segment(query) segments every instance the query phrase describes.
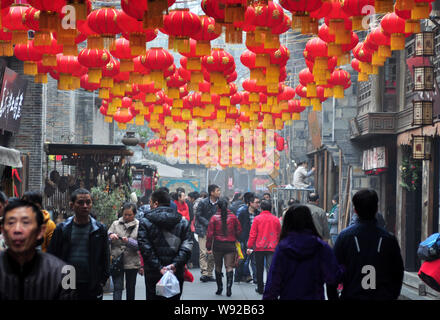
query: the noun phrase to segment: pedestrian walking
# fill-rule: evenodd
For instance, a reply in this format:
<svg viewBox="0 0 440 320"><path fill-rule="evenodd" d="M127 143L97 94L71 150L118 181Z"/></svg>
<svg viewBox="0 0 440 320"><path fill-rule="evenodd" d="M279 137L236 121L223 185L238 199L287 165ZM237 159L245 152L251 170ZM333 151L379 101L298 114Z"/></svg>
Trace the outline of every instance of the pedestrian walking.
<svg viewBox="0 0 440 320"><path fill-rule="evenodd" d="M195 229L196 233L198 237L198 241L200 250L200 267L201 275L200 282L216 281L213 276L214 263L214 259L213 255L208 253L206 249L206 234L210 219L217 212L218 208L217 204L221 194L220 188L217 185L213 184L208 186L208 192L209 196L201 201L197 206L196 212Z"/></svg>
<svg viewBox="0 0 440 320"><path fill-rule="evenodd" d="M334 247L334 251L339 263L346 268L342 282L343 287L340 298L346 300L395 300L399 297L402 285L404 273L404 267L399 245L396 238L378 225L375 218L378 208L378 195L373 189L362 189L353 196L352 201L355 210L359 218L359 222L340 232ZM329 296L336 297L336 287L328 287L334 292Z"/></svg>
<svg viewBox="0 0 440 320"><path fill-rule="evenodd" d="M4 210L4 218L1 225L1 230L8 248L4 251L0 252L0 300L68 300L72 299L72 290L68 287L63 287L63 269L66 263L54 256L40 251L36 249L38 241L43 239L45 230L44 221L44 217L40 209L33 203L23 200L17 200L8 204Z"/></svg>
<svg viewBox="0 0 440 320"><path fill-rule="evenodd" d="M193 244L189 221L183 218L177 211L170 207L170 196L165 190L159 190L152 193L150 202L152 210L144 214L139 223L138 240L139 248L143 259L147 296L147 300L161 300L166 298L156 295L156 284L169 269L174 273L178 280L180 285L180 293L170 298L174 300L179 300L183 290L184 274L184 267L190 258Z"/></svg>
<svg viewBox="0 0 440 320"><path fill-rule="evenodd" d="M245 203L243 200L243 194L240 192L236 192L233 197L232 201L231 202L230 210L235 214L237 214L238 209L243 205L245 205Z"/></svg>
<svg viewBox="0 0 440 320"><path fill-rule="evenodd" d="M91 216L92 205L93 205L90 191L80 188L72 192L69 204L74 213L74 215L63 222L57 225L48 248L48 252L56 256L74 267L76 271L76 296L78 300L102 300L103 296L103 289L109 277L109 258L110 254L109 250L110 246L107 233L107 228Z"/></svg>
<svg viewBox="0 0 440 320"><path fill-rule="evenodd" d="M267 192L263 194L263 199L270 202L271 200L271 194Z"/></svg>
<svg viewBox="0 0 440 320"><path fill-rule="evenodd" d="M217 286L216 294L221 295L223 289L222 272L223 261L224 261L226 272L226 294L229 298L232 294L231 292L233 280L233 273L235 258L237 253L235 244L241 232L241 226L237 218L228 208L227 202L223 199L218 201L218 210L216 214L211 217L207 230L206 243L207 252L214 255L215 267L215 275Z"/></svg>
<svg viewBox="0 0 440 320"><path fill-rule="evenodd" d="M137 240L139 225L139 221L135 218L136 212L136 205L133 203L124 203L122 207L122 217L112 223L108 231L109 239L111 242L111 255L112 261L115 261L118 257L122 255L123 263L123 271L118 274L112 274L112 278L114 286L113 300L122 300L122 293L124 286L124 276L125 274L126 292L126 300L135 300L135 288L137 275L141 267L138 244Z"/></svg>
<svg viewBox="0 0 440 320"><path fill-rule="evenodd" d="M41 192L32 191L28 191L23 194L22 199L26 201L34 203L40 210L43 214L44 218L45 231L44 236L42 240L41 246L41 250L46 253L54 231L56 226L55 222L51 218L49 212L43 209L43 198Z"/></svg>
<svg viewBox="0 0 440 320"><path fill-rule="evenodd" d="M240 207L237 212L238 218L242 227L242 232L239 239L242 251L245 257L236 270L236 282L244 281L245 282L249 282L253 281L256 285L257 281L256 276L256 266L253 252L249 256L247 253L247 244L249 237L250 230L254 219L259 213L260 203L260 199L256 197L254 193L250 192L244 195L244 199L246 203L246 205ZM252 271L252 276L250 272L249 267L251 267Z"/></svg>
<svg viewBox="0 0 440 320"><path fill-rule="evenodd" d="M266 285L263 296L263 300L324 300L324 284L337 284L341 279L343 272L343 268L338 264L335 256L332 250L328 244L322 240L315 226L309 207L302 205L293 205L286 213L283 223L280 236L280 241L275 251L270 268Z"/></svg>
<svg viewBox="0 0 440 320"><path fill-rule="evenodd" d="M170 194L171 197L175 204L176 204L178 213L180 213L188 222L190 221L189 208L187 203L186 202L186 196L184 192L180 190L178 191Z"/></svg>
<svg viewBox="0 0 440 320"><path fill-rule="evenodd" d="M319 195L316 193L310 193L308 197L308 203L305 205L310 209L315 226L321 238L325 241L330 242L330 234L327 216L325 212L319 205Z"/></svg>
<svg viewBox="0 0 440 320"><path fill-rule="evenodd" d="M268 273L272 260L273 254L278 243L281 230L281 225L279 219L271 213L272 206L269 200L263 200L260 205L262 212L254 218L251 228L247 245L247 254L251 254L253 250L255 256L257 285L256 292L263 295L264 289L264 283L263 279L264 267L266 268L266 272Z"/></svg>
<svg viewBox="0 0 440 320"><path fill-rule="evenodd" d="M193 238L193 248L191 257L190 261L188 265L188 268L195 268L193 267L199 268L199 262L200 256L199 258L200 251L199 246L194 234L195 230L195 212L196 204L198 204L201 200L200 195L197 191L193 191L188 194L188 198L189 202L187 202L189 207L190 215L190 225Z"/></svg>
<svg viewBox="0 0 440 320"><path fill-rule="evenodd" d="M332 244L334 247L338 233L339 203L339 196L335 195L332 200L333 205L328 215L328 220L330 236L331 238Z"/></svg>

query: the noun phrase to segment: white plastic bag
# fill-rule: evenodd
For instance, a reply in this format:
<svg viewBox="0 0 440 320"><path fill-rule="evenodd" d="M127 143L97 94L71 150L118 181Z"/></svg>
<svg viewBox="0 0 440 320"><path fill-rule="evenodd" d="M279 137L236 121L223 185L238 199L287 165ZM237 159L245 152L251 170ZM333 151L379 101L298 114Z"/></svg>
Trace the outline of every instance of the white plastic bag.
<svg viewBox="0 0 440 320"><path fill-rule="evenodd" d="M158 282L156 285L156 295L161 296L168 298L172 297L180 293L180 287L178 279L176 277L173 272L169 271L167 271Z"/></svg>

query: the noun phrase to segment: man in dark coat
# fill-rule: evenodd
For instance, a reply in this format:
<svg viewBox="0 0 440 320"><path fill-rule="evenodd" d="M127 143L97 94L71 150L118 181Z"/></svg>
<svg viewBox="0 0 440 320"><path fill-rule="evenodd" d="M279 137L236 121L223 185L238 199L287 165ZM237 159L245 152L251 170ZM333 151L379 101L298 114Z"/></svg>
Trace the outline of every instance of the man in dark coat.
<svg viewBox="0 0 440 320"><path fill-rule="evenodd" d="M103 289L110 275L109 265L110 259L110 253L108 236L106 227L91 216L92 201L90 192L85 189L77 189L72 193L71 198L70 205L75 214L64 222L60 223L54 232L47 252L56 256L62 260L75 267L76 273L76 289L77 299L82 300L102 300L103 296Z"/></svg>
<svg viewBox="0 0 440 320"><path fill-rule="evenodd" d="M369 189L359 190L353 197L352 202L359 218L359 222L343 230L338 237L334 247L334 251L339 264L344 265L345 271L342 282L343 288L340 299L348 300L395 300L399 297L403 280L404 268L399 245L395 237L382 228L378 226L375 218L378 208L378 197L376 191ZM336 287L328 286L328 295L330 299L336 297Z"/></svg>
<svg viewBox="0 0 440 320"><path fill-rule="evenodd" d="M206 234L209 222L212 216L216 213L218 208L217 204L221 194L220 188L217 185L213 184L208 186L208 190L209 196L201 201L197 206L195 214L195 233L197 234L200 251L200 256L199 258L200 262L201 276L200 281L205 282L211 281L215 281L214 276L213 278L214 261L213 255L208 253L206 249Z"/></svg>
<svg viewBox="0 0 440 320"><path fill-rule="evenodd" d="M191 234L189 222L180 215L177 211L170 207L170 197L168 193L162 190L154 192L151 197L151 202L152 210L144 214L140 221L138 235L138 244L144 263L145 276L147 296L147 300L161 300L166 298L156 295L156 284L169 269L174 273L178 280L180 285L180 293L169 299L178 300L182 294L184 278L184 267L190 258L193 244L193 239Z"/></svg>

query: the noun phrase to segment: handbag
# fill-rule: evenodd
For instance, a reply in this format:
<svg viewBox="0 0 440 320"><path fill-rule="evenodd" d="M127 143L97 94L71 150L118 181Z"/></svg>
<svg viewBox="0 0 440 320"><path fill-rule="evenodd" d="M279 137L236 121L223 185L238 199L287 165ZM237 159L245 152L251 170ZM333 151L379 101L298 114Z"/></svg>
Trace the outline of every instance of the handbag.
<svg viewBox="0 0 440 320"><path fill-rule="evenodd" d="M120 275L124 272L124 262L123 264L124 249L121 254L117 257L113 259L110 267L110 272L111 276L116 277Z"/></svg>
<svg viewBox="0 0 440 320"><path fill-rule="evenodd" d="M240 244L237 240L235 243L236 251L235 250L234 264L234 268L238 268L241 262L244 258L241 248Z"/></svg>

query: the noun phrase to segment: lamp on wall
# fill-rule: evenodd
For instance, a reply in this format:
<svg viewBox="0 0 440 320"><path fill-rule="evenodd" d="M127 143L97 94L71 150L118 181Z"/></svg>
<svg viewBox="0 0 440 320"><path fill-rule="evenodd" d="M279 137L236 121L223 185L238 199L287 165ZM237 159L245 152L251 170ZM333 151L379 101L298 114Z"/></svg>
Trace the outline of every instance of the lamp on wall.
<svg viewBox="0 0 440 320"><path fill-rule="evenodd" d="M433 101L422 100L420 101L413 101L413 119L412 124L413 126L424 125L432 125L433 123Z"/></svg>
<svg viewBox="0 0 440 320"><path fill-rule="evenodd" d="M415 56L432 56L435 54L434 43L434 32L423 32L415 34Z"/></svg>
<svg viewBox="0 0 440 320"><path fill-rule="evenodd" d="M412 145L412 155L413 159L418 160L431 160L431 150L432 142L433 138L430 136L425 136L421 135L423 136L413 136Z"/></svg>
<svg viewBox="0 0 440 320"><path fill-rule="evenodd" d="M434 89L434 70L432 66L414 66L414 91L433 91Z"/></svg>

